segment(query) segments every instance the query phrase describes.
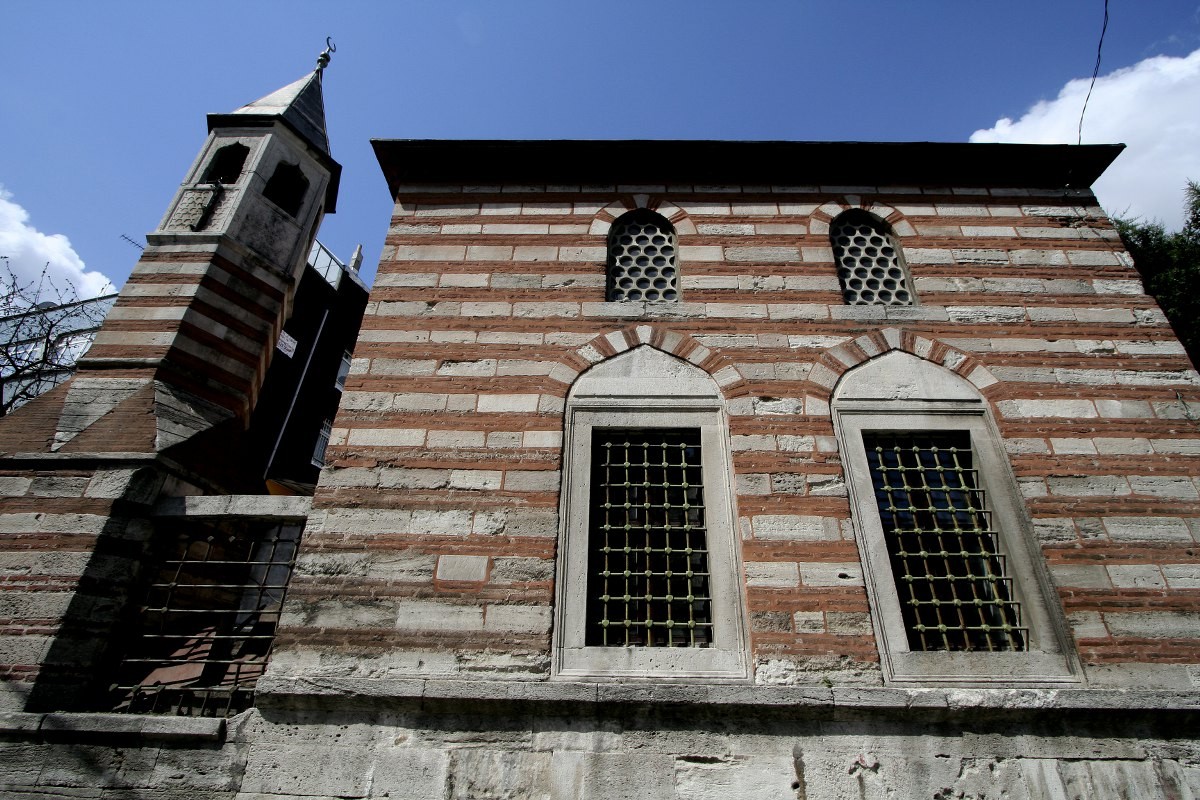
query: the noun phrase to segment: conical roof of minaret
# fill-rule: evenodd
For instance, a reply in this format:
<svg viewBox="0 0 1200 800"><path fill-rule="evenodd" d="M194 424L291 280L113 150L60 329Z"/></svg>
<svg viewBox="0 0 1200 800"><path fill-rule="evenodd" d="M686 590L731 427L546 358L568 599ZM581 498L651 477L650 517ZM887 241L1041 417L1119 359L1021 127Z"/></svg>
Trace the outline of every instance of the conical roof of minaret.
<svg viewBox="0 0 1200 800"><path fill-rule="evenodd" d="M326 213L334 213L342 166L332 158L326 127L322 85L323 68L328 62L328 54L324 53L318 61L318 68L300 79L230 113L207 115L209 132L217 128L268 127L280 121L308 144L318 159L330 170L330 180L326 188Z"/></svg>
<svg viewBox="0 0 1200 800"><path fill-rule="evenodd" d="M262 124L281 120L318 152L327 157L331 156L326 128L321 76L323 70L317 69L296 81L244 106L228 114L208 114L209 130L219 127Z"/></svg>

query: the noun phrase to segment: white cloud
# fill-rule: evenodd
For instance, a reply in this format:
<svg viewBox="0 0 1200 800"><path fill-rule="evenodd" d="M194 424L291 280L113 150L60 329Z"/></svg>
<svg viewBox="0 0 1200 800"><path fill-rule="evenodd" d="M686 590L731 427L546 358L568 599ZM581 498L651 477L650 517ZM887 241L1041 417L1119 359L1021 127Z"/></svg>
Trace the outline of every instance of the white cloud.
<svg viewBox="0 0 1200 800"><path fill-rule="evenodd" d="M1097 79L1083 122L1083 143L1125 142L1128 147L1093 187L1104 208L1111 214L1161 221L1172 231L1182 226L1183 188L1187 179L1200 179L1200 49L1185 57L1156 56ZM1068 81L1054 100L1038 102L1016 121L1002 117L992 128L972 133L971 142L1075 143L1080 113L1091 78Z"/></svg>
<svg viewBox="0 0 1200 800"><path fill-rule="evenodd" d="M115 291L109 279L100 272L87 270L85 263L74 250L66 236L59 234L45 234L30 225L28 211L13 201L13 195L0 186L0 258L5 258L21 284L38 281L43 270L48 268L49 276L58 287L68 291L67 284L73 285L80 298L91 297Z"/></svg>

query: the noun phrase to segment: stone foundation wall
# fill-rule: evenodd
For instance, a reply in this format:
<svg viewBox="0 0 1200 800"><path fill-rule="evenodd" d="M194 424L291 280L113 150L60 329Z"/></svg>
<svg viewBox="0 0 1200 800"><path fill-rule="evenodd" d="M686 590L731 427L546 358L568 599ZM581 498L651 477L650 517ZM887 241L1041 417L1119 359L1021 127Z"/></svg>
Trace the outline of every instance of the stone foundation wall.
<svg viewBox="0 0 1200 800"><path fill-rule="evenodd" d="M945 698L913 696L918 709L868 709L806 703L771 708L640 704L628 696L599 703L499 703L465 699L296 701L262 707L230 719L222 731L217 721L150 718L137 730L127 717L93 716L83 728L77 715L0 715L0 751L7 766L0 787L6 796L206 798L257 800L309 797L388 798L395 800L545 800L724 799L881 800L888 798L1055 800L1063 798L1186 798L1200 795L1200 744L1185 734L1195 721L1194 712L1180 709L1112 716L1095 708L1038 712L1004 711L996 705L1047 702L1046 696L1009 697L990 707L948 709ZM962 697L950 702L972 704L980 699Z"/></svg>

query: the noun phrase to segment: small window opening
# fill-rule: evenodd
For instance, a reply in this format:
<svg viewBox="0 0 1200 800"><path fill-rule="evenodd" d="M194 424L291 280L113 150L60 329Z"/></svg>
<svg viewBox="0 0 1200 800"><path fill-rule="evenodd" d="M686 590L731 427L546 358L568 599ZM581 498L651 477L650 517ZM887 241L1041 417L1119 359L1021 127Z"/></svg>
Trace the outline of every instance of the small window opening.
<svg viewBox="0 0 1200 800"><path fill-rule="evenodd" d="M312 465L321 468L325 466L325 454L331 437L332 427L332 420L327 419L323 422L314 447L313 455L311 461Z"/></svg>
<svg viewBox="0 0 1200 800"><path fill-rule="evenodd" d="M676 232L669 222L659 214L645 209L638 209L624 215L614 222L608 237L608 259L606 300L611 301L677 301L679 297Z"/></svg>
<svg viewBox="0 0 1200 800"><path fill-rule="evenodd" d="M346 350L343 355L335 381L335 388L340 391L344 390L347 378L351 369L352 361L352 351Z"/></svg>
<svg viewBox="0 0 1200 800"><path fill-rule="evenodd" d="M902 258L899 244L885 222L874 215L860 210L851 210L837 217L830 226L830 237L844 301L848 305L912 305L914 301L907 271Z"/></svg>
<svg viewBox="0 0 1200 800"><path fill-rule="evenodd" d="M710 647L714 638L700 433L699 429L593 429L588 595L586 645L595 646Z"/></svg>
<svg viewBox="0 0 1200 800"><path fill-rule="evenodd" d="M912 651L1025 651L1029 630L1021 624L1021 606L1016 600L1006 556L1001 552L985 490L981 487L968 431L862 434L909 644Z"/></svg>
<svg viewBox="0 0 1200 800"><path fill-rule="evenodd" d="M237 182L240 177L249 153L249 147L239 143L234 143L220 148L213 157L202 179L202 183L213 183L232 184Z"/></svg>
<svg viewBox="0 0 1200 800"><path fill-rule="evenodd" d="M263 191L264 197L276 204L279 208L292 217L296 217L299 212L309 185L309 181L303 174L298 165L279 163Z"/></svg>
<svg viewBox="0 0 1200 800"><path fill-rule="evenodd" d="M256 681L265 672L299 543L302 526L245 521L189 522L167 537L150 573L151 580L129 647L118 668L111 708L119 712L175 714L185 716L229 716L252 706Z"/></svg>

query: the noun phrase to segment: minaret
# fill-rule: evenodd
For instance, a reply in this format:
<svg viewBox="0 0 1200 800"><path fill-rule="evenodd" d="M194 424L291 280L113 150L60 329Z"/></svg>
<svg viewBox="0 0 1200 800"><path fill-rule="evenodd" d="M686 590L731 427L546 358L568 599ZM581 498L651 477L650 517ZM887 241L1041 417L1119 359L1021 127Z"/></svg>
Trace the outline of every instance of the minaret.
<svg viewBox="0 0 1200 800"><path fill-rule="evenodd" d="M223 430L246 427L304 262L324 214L334 211L341 169L329 152L321 80L333 47L321 53L314 72L231 113L208 115L209 136L157 228L147 236L148 245L71 385L50 449L66 454L75 449L163 452L220 425Z"/></svg>
<svg viewBox="0 0 1200 800"><path fill-rule="evenodd" d="M13 613L9 628L29 632L0 639L0 676L17 676L0 686L0 710L82 708L104 696L103 680L126 619L147 556L179 526L157 522L161 504L178 495L222 495L264 492L260 475L248 468L246 428L322 215L334 209L341 169L328 150L321 79L332 45L309 75L231 113L208 116L209 135L92 345L72 379L0 421L0 527L21 545L15 561L45 590L16 595L5 586ZM72 559L49 559L49 555L69 551Z"/></svg>

